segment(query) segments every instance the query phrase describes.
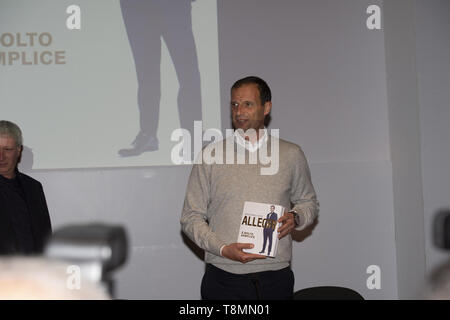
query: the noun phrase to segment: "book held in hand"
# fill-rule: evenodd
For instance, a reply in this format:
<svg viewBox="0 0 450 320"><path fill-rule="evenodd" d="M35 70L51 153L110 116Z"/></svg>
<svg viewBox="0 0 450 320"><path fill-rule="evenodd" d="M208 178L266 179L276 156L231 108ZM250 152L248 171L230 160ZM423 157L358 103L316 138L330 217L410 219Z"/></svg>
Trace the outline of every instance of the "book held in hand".
<svg viewBox="0 0 450 320"><path fill-rule="evenodd" d="M251 249L243 249L244 252L264 255L270 257L275 257L277 252L278 242L278 228L282 225L276 221L284 214L285 208L280 205L245 201L240 226L238 238L237 242L242 243L251 243L255 246Z"/></svg>

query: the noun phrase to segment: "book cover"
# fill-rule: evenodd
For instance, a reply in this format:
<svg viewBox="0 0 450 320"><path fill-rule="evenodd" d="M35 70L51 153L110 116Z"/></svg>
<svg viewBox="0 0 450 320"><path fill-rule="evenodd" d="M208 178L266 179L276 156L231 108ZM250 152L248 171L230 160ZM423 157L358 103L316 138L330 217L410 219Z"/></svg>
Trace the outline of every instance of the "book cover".
<svg viewBox="0 0 450 320"><path fill-rule="evenodd" d="M281 224L276 221L284 214L284 207L280 205L245 201L244 205L237 242L242 243L250 243L254 244L254 248L250 249L243 249L244 252L264 255L270 257L275 257L277 252L278 242L278 233L277 231Z"/></svg>

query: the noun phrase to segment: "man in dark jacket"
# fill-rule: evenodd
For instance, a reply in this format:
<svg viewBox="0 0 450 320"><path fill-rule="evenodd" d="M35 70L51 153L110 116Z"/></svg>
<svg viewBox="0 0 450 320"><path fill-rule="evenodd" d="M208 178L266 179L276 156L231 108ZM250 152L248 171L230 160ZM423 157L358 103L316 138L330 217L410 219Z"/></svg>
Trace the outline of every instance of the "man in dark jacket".
<svg viewBox="0 0 450 320"><path fill-rule="evenodd" d="M46 239L51 233L51 224L45 197L41 183L30 177L18 171L17 165L20 161L22 150L22 134L20 129L16 124L1 119L0 124L0 255L23 254L35 254L41 252L45 243Z"/></svg>

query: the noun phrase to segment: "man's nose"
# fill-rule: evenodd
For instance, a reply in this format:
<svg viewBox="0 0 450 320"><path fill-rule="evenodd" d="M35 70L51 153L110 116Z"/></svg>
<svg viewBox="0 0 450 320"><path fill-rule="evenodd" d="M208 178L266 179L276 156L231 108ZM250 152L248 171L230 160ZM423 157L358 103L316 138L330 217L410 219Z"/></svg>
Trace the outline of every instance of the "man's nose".
<svg viewBox="0 0 450 320"><path fill-rule="evenodd" d="M241 115L242 114L244 109L242 104L238 104L236 112L237 115Z"/></svg>

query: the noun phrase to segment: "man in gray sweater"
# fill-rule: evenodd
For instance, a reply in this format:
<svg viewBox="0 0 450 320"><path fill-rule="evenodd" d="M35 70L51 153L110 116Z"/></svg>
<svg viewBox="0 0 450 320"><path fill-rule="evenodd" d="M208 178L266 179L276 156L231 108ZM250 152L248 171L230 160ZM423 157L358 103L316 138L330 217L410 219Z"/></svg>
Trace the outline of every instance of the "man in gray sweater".
<svg viewBox="0 0 450 320"><path fill-rule="evenodd" d="M257 77L247 77L237 81L231 88L231 104L232 120L236 133L223 141L215 142L203 149L203 161L195 161L189 180L181 220L182 229L196 244L206 251L205 258L206 268L201 287L202 299L290 299L293 293L294 279L290 266L292 251L292 242L291 233L294 229L301 230L312 224L317 216L319 206L311 180L309 168L304 154L299 146L269 134L264 125L265 117L270 113L272 105L270 89L264 80ZM278 251L275 258L268 258L262 255L247 253L243 249L252 248L252 244L236 243L238 235L242 212L245 201L277 204L285 207L287 212L278 220L282 225L278 230ZM267 163L261 155L263 151L270 150L272 159L277 162L276 172L264 174ZM220 152L219 158L227 161L208 161L208 156L216 159ZM245 159L245 162L229 163L229 159ZM258 150L260 158L256 157L257 161L251 161ZM231 143L234 148L227 148Z"/></svg>

